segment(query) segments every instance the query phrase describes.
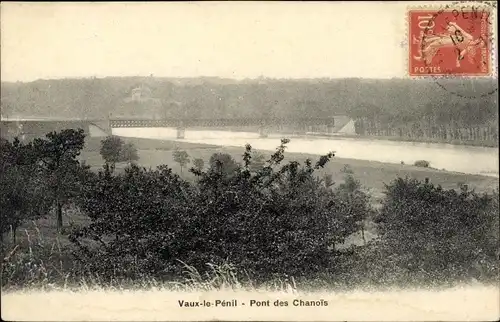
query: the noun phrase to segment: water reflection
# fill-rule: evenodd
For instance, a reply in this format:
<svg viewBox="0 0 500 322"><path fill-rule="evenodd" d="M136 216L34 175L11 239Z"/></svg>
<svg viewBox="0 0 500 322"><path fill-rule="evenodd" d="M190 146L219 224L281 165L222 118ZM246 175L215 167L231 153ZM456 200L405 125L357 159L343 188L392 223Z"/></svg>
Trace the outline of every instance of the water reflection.
<svg viewBox="0 0 500 322"><path fill-rule="evenodd" d="M337 157L395 163L413 164L417 160L428 160L434 168L473 174L480 174L498 177L499 171L498 148L476 147L429 143L418 143L362 139L340 138L294 137L288 145L287 152L315 154L324 154L330 151L335 151ZM238 147L242 147L249 142L256 149L273 151L280 142L281 135L271 135L267 138L259 138L259 133L245 132L186 130L184 139L180 140L176 138L176 129L172 128L114 128L113 134L122 136L173 140L186 142Z"/></svg>

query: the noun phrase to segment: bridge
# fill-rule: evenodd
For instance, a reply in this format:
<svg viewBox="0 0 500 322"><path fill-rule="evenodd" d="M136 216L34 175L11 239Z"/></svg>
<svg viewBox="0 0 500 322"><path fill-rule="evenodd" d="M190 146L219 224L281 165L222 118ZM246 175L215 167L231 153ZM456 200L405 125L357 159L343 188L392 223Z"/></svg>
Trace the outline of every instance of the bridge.
<svg viewBox="0 0 500 322"><path fill-rule="evenodd" d="M10 138L18 136L22 138L31 139L38 137L43 137L48 133L54 131L60 131L64 129L75 129L82 128L86 134L90 136L104 137L112 134L112 130L109 126L109 120L72 119L54 118L15 118L11 119L2 117L0 120L0 135L3 137L8 137Z"/></svg>
<svg viewBox="0 0 500 322"><path fill-rule="evenodd" d="M109 128L130 128L153 127L175 127L177 130L177 139L184 139L185 129L189 127L221 127L234 126L232 127L253 126L258 127L260 137L267 137L270 128L275 127L291 125L304 127L324 125L329 133L333 132L335 124L335 118L332 117L328 118L302 118L296 119L274 118L241 118L207 119L155 119L109 119Z"/></svg>
<svg viewBox="0 0 500 322"><path fill-rule="evenodd" d="M58 131L67 128L83 128L88 135L93 136L106 136L111 135L114 128L168 127L177 129L177 138L184 139L186 128L193 127L249 127L258 132L260 137L267 137L270 130L275 130L282 131L287 126L295 131L305 132L313 128L319 129L318 132L335 133L345 126L350 119L344 116L336 116L327 118L297 118L293 119L279 118L229 118L207 119L195 119L187 118L179 119L171 118L155 119L124 117L120 118L96 119L25 119L21 118L17 119L8 119L2 118L0 128L3 135L13 136L20 135L31 137L40 137L51 131Z"/></svg>

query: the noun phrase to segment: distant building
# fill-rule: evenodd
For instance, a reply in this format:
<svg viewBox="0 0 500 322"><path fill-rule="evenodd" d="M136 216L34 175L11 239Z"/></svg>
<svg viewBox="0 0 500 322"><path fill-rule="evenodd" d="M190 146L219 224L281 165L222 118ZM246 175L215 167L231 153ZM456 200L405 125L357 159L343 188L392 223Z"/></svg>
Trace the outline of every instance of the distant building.
<svg viewBox="0 0 500 322"><path fill-rule="evenodd" d="M344 134L356 134L355 129L354 120L347 116L337 116L335 120L336 124L337 133Z"/></svg>
<svg viewBox="0 0 500 322"><path fill-rule="evenodd" d="M114 112L109 116L128 119L145 119L156 120L165 118L172 114L172 110L176 110L174 114L178 114L180 109L182 109L182 103L172 100L164 100L154 97L151 89L143 84L139 84L131 89L128 96L124 99L124 103L119 110Z"/></svg>
<svg viewBox="0 0 500 322"><path fill-rule="evenodd" d="M141 85L132 89L130 93L130 97L128 97L124 100L127 102L134 101L142 102L143 101L154 100L154 98L152 98L152 92L150 88L146 86L142 85Z"/></svg>

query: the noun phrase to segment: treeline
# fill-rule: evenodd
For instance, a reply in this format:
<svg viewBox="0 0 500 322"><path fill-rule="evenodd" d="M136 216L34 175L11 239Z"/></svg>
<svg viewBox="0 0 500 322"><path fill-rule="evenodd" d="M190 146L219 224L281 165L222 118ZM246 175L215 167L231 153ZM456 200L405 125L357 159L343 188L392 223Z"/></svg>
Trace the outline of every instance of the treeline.
<svg viewBox="0 0 500 322"><path fill-rule="evenodd" d="M102 119L110 116L129 115L149 117L225 118L238 117L320 118L346 114L356 120L356 130L357 134L415 138L471 141L475 140L498 145L498 104L496 92L497 86L494 80L471 80L466 84L459 80L427 80L390 79L386 80L356 79L280 80L263 79L242 81L217 79L171 79L148 77L133 77L111 78L43 80L28 83L2 83L1 102L3 116L90 118ZM131 96L131 89L145 85L152 100L145 99L142 103L123 101Z"/></svg>
<svg viewBox="0 0 500 322"><path fill-rule="evenodd" d="M417 110L411 110L404 108L397 110L385 110L373 105L361 105L351 110L350 114L355 120L356 133L363 135L395 137L411 139L433 140L445 142L463 142L468 143L480 142L484 145L491 146L498 146L498 111L494 104L485 99L478 98L464 103L447 102L438 107L428 104Z"/></svg>
<svg viewBox="0 0 500 322"><path fill-rule="evenodd" d="M216 265L234 268L230 272L232 278L248 278L257 283L279 278L295 278L302 283L325 281L329 286L383 285L438 285L476 280L487 283L497 281L499 266L498 249L498 194L480 195L464 187L459 191L443 189L428 182L397 178L386 187L386 196L380 209L373 209L368 195L349 171L345 172L345 182L335 185L328 177L320 178L314 173L334 157L333 153L321 157L315 162L309 159L302 164L294 161L283 164L284 153L288 140L284 140L267 161L257 160L258 166L252 165L255 154L248 145L243 153L243 164L236 163L228 154L214 154L206 166L201 163L189 170L198 178L192 182L184 180L166 165L153 169L142 168L132 163L122 172L115 172L112 158L96 173L75 162L75 153L82 148L82 132L69 131L54 133L31 144L3 141L1 198L2 214L2 234L12 225L44 215L48 208L71 203L91 220L88 225L73 228L69 235L72 245L65 250L66 266L58 256L47 257L45 252L30 249L13 255L6 255L2 267L2 286L25 285L42 281L46 283L75 283L92 276L102 283L124 280L137 281L152 279L166 281L177 280L185 273L185 262L199 271L202 277ZM340 247L352 233L363 232L366 220L376 221L380 237L361 246ZM185 162L185 155L179 152L175 162ZM26 159L26 151L32 150L35 157ZM63 184L64 190L55 188L55 182Z"/></svg>

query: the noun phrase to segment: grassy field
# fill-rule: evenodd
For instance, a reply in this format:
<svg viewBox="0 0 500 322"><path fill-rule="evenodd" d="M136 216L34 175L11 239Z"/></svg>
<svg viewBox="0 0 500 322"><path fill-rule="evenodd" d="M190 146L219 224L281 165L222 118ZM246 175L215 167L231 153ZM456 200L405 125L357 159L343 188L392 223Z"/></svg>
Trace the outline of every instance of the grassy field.
<svg viewBox="0 0 500 322"><path fill-rule="evenodd" d="M384 189L384 183L389 183L397 177L403 177L407 176L422 180L429 178L432 183L442 185L445 189L458 188L460 184L467 183L469 187L481 192L490 192L499 186L499 179L492 177L451 172L437 169L417 167L410 165L395 164L372 161L338 158L334 157L326 167L318 172L318 175L331 174L335 182L343 181L344 174L341 170L348 165L362 185L371 192L375 199L380 198ZM139 150L139 164L147 168L166 164L186 179L195 178L185 168L182 173L180 167L173 159L173 151L177 148L187 151L191 159L202 158L207 164L211 155L216 152L230 153L236 161L242 161L244 148L215 146L174 141L131 138L123 138L125 142L132 142ZM95 169L100 168L104 162L99 153L100 139L91 137L81 157ZM292 160L305 161L308 157L316 161L319 156L299 153L286 153L284 163ZM268 151L258 151L267 157L272 154Z"/></svg>

